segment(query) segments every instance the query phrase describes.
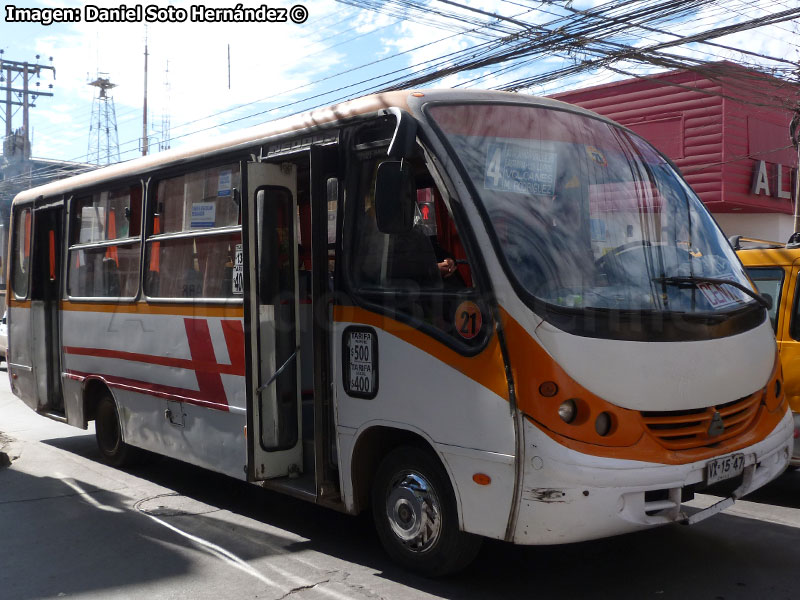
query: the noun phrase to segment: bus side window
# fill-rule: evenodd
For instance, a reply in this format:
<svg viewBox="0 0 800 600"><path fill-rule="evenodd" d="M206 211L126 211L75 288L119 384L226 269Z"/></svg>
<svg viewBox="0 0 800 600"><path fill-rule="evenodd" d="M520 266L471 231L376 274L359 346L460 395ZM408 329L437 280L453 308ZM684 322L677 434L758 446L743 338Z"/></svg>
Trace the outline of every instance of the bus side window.
<svg viewBox="0 0 800 600"><path fill-rule="evenodd" d="M152 186L154 197L150 203L145 256L145 294L152 298L195 298L222 299L236 297L242 293L233 284L233 268L237 249L241 243L239 200L237 195L240 188L240 175L238 162L191 171L174 177L162 179Z"/></svg>
<svg viewBox="0 0 800 600"><path fill-rule="evenodd" d="M756 285L758 290L762 295L771 297L772 301L771 307L768 311L769 316L773 329L777 332L778 321L780 313L781 294L784 278L784 270L781 268L755 268L747 268L748 274ZM792 323L793 330L791 335L795 337L794 327L795 319L793 316Z"/></svg>
<svg viewBox="0 0 800 600"><path fill-rule="evenodd" d="M14 235L12 278L12 288L16 297L20 298L24 298L28 296L31 234L31 211L28 207L17 211L15 215Z"/></svg>
<svg viewBox="0 0 800 600"><path fill-rule="evenodd" d="M402 320L411 320L414 326L424 329L431 328L469 346L481 345L489 328L483 326L484 321L477 291L474 287L468 260L454 221L423 161L410 159L414 173L413 182L400 196L399 201L414 202L414 221L410 231L390 234L381 232L378 228L375 210L375 189L378 166L382 160L373 158L362 161L354 223L347 230L351 237L347 270L354 295L373 309Z"/></svg>
<svg viewBox="0 0 800 600"><path fill-rule="evenodd" d="M119 297L132 299L138 294L142 203L142 186L138 182L131 185L97 191L90 195L76 198L70 203L70 221L67 289L70 297L100 298Z"/></svg>
<svg viewBox="0 0 800 600"><path fill-rule="evenodd" d="M793 302L790 323L790 336L795 340L800 341L800 273L798 273L795 288L793 295L792 302ZM775 300L773 300L773 305L780 302Z"/></svg>

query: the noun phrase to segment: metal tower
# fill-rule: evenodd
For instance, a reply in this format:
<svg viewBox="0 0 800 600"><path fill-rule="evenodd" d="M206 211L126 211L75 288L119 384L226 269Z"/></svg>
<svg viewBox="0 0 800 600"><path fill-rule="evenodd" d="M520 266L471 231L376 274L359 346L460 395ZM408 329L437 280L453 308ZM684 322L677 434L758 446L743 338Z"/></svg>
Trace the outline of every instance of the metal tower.
<svg viewBox="0 0 800 600"><path fill-rule="evenodd" d="M97 79L88 84L98 88L98 95L93 99L88 146L87 161L100 165L120 161L117 125L113 97L108 95L107 91L117 86L106 77L101 77L99 73Z"/></svg>
<svg viewBox="0 0 800 600"><path fill-rule="evenodd" d="M162 140L159 144L159 148L161 151L170 149L171 145L170 140L171 133L170 130L171 126L170 111L170 96L171 88L169 80L169 62L167 60L165 74L165 106L162 115Z"/></svg>

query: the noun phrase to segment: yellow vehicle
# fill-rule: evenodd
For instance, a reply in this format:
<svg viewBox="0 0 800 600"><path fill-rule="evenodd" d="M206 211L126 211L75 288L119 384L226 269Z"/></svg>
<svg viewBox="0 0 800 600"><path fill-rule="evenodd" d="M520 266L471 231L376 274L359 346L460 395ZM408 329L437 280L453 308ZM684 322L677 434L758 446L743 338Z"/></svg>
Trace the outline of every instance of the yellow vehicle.
<svg viewBox="0 0 800 600"><path fill-rule="evenodd" d="M800 306L798 288L800 284L800 245L774 242L734 236L731 241L745 267L748 274L762 295L770 300L772 304L769 314L775 332L783 368L785 393L794 416L794 450L790 464L800 467Z"/></svg>

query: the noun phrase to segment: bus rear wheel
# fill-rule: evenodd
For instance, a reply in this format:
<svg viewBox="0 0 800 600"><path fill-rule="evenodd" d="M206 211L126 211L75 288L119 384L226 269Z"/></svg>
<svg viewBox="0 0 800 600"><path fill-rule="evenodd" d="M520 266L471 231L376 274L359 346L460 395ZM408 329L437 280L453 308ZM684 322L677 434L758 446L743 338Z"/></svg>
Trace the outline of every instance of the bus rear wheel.
<svg viewBox="0 0 800 600"><path fill-rule="evenodd" d="M133 456L133 449L123 441L117 407L110 393L106 393L99 399L96 411L95 425L96 439L103 462L115 467L121 467L131 463Z"/></svg>
<svg viewBox="0 0 800 600"><path fill-rule="evenodd" d="M427 576L440 576L456 572L469 564L475 557L482 542L482 538L460 531L454 494L446 472L436 456L425 450L411 445L393 450L385 457L377 471L372 492L373 517L379 537L388 554L404 567Z"/></svg>

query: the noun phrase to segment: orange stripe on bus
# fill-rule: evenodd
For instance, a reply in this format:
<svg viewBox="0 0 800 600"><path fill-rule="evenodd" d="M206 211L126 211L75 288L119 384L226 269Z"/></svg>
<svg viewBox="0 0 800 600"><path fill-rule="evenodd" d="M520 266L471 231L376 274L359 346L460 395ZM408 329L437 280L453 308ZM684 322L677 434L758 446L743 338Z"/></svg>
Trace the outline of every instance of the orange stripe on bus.
<svg viewBox="0 0 800 600"><path fill-rule="evenodd" d="M336 306L334 310L334 322L349 322L367 325L383 330L447 364L507 401L509 396L502 355L497 336L492 335L486 348L476 356L470 357L464 356L412 327L390 318L358 307Z"/></svg>
<svg viewBox="0 0 800 600"><path fill-rule="evenodd" d="M154 304L145 302L125 303L82 302L62 301L60 307L61 311L115 313L149 315L166 315L206 317L243 318L243 309L242 305L232 306L219 306L191 304Z"/></svg>

